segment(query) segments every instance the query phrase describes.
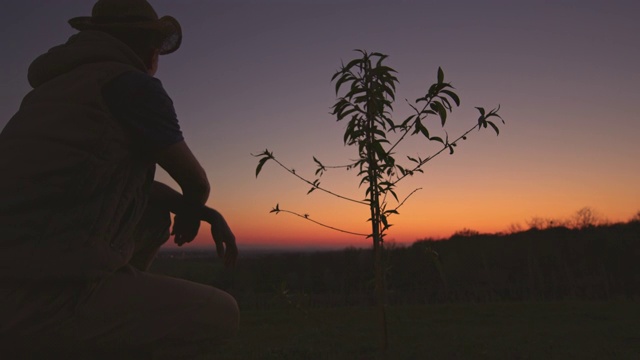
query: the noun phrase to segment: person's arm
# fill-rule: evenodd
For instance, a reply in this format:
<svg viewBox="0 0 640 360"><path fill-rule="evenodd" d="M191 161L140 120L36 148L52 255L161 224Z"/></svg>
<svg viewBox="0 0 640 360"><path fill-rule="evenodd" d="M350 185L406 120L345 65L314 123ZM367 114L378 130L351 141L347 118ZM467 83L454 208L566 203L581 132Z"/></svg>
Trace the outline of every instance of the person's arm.
<svg viewBox="0 0 640 360"><path fill-rule="evenodd" d="M223 216L216 210L202 205L199 218L211 224L211 233L216 246L217 253L219 257L224 257L226 266L234 266L238 255L238 251L235 237ZM150 201L154 201L175 214L183 212L186 205L181 194L166 185L159 182L155 181L152 187Z"/></svg>
<svg viewBox="0 0 640 360"><path fill-rule="evenodd" d="M175 242L180 245L193 240L197 234L200 222L197 214L190 213L190 209L196 209L205 203L209 195L209 183L205 172L184 141L172 100L164 89L161 82L149 74L137 71L129 71L117 77L103 87L103 97L111 112L131 133L139 144L142 150L155 156L156 162L176 180L181 188L184 196L184 201L190 204L185 210L180 212L174 221L173 233L175 237Z"/></svg>
<svg viewBox="0 0 640 360"><path fill-rule="evenodd" d="M175 214L179 213L184 206L181 194L169 186L158 181L154 180L151 190L149 198L149 204L153 203L155 207L161 208Z"/></svg>
<svg viewBox="0 0 640 360"><path fill-rule="evenodd" d="M210 188L206 173L184 141L180 141L157 153L157 162L178 184L182 188L183 202L188 205L181 212L176 215L172 232L175 236L174 241L179 245L192 241L197 234L200 223L200 212L202 207L205 203L209 196Z"/></svg>
<svg viewBox="0 0 640 360"><path fill-rule="evenodd" d="M216 245L217 253L219 257L224 257L225 265L226 266L234 267L238 255L238 251L235 237L223 216L216 210L205 206L203 213L203 219L211 224L211 234Z"/></svg>

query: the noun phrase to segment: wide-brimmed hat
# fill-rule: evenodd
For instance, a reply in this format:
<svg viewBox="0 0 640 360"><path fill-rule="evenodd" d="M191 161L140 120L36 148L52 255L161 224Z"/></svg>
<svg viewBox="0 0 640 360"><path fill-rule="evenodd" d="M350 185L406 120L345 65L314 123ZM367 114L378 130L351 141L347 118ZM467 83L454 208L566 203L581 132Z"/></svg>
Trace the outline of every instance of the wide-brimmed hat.
<svg viewBox="0 0 640 360"><path fill-rule="evenodd" d="M176 19L170 16L164 16L159 18L152 6L145 0L98 0L92 10L92 16L88 17L76 17L69 20L69 24L74 28L78 30L99 30L122 29L142 29L156 31L163 37L162 43L160 49L160 54L168 54L177 50L181 44L182 38L182 33L180 24Z"/></svg>

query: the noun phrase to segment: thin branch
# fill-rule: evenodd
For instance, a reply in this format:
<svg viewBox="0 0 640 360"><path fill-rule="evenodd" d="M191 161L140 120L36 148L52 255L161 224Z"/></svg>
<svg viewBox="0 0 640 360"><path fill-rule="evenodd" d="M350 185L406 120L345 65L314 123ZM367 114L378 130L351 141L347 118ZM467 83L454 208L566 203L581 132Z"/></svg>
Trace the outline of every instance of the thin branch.
<svg viewBox="0 0 640 360"><path fill-rule="evenodd" d="M412 122L406 129L401 137L391 146L387 152L387 153L391 153L391 151L397 147L404 139L406 136L412 129L415 124L418 120L421 120L420 115L421 114L425 111L427 107L431 102L432 99L429 99L424 106L422 110L423 111L418 111L413 105L409 104L414 110L417 114L415 119ZM408 103L407 99L404 100Z"/></svg>
<svg viewBox="0 0 640 360"><path fill-rule="evenodd" d="M338 169L345 168L348 170L356 167L357 163L360 160L350 160L353 161L352 163L343 165L326 165L322 164L322 166L326 169Z"/></svg>
<svg viewBox="0 0 640 360"><path fill-rule="evenodd" d="M413 194L422 189L423 188L416 188L401 201L392 211L397 211ZM386 204L386 202L387 192L385 192L383 196L383 199L382 204Z"/></svg>
<svg viewBox="0 0 640 360"><path fill-rule="evenodd" d="M310 218L308 214L302 215L298 213L288 210L278 209L277 211L275 210L270 211L276 213L281 212L288 213L309 221L323 227L327 228L340 232L353 235L362 236L367 236L370 234L365 234L361 233L353 232L341 229L321 223Z"/></svg>
<svg viewBox="0 0 640 360"><path fill-rule="evenodd" d="M393 209L397 211L413 194L422 189L423 188L416 188L400 202L398 206Z"/></svg>
<svg viewBox="0 0 640 360"><path fill-rule="evenodd" d="M348 170L355 167L356 165L355 161L354 163L345 165L332 165L334 166L328 165L323 166L327 169L334 169L345 168Z"/></svg>
<svg viewBox="0 0 640 360"><path fill-rule="evenodd" d="M452 142L447 144L441 149L432 155L423 160L416 166L411 170L398 178L395 182L391 184L395 186L399 182L405 178L410 174L418 170L425 164L440 154L445 150L452 146L462 139L467 137L465 136L480 126L478 123L471 128L467 131L461 135Z"/></svg>
<svg viewBox="0 0 640 360"><path fill-rule="evenodd" d="M304 178L299 175L293 170L287 167L279 161L274 157L272 155L271 159L275 161L281 167L302 181L314 187L314 188L344 200L350 201L356 203L366 205L370 203L362 201L349 198L338 194L331 191L318 186L312 182Z"/></svg>

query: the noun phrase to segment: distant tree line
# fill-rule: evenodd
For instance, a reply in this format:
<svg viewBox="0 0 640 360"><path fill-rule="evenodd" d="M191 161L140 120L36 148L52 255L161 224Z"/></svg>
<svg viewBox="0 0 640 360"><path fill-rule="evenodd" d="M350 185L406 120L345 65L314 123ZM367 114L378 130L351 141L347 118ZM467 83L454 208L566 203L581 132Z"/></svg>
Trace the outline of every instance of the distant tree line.
<svg viewBox="0 0 640 360"><path fill-rule="evenodd" d="M550 301L570 299L600 300L615 299L640 300L640 213L627 223L575 226L551 226L504 234L482 234L466 228L446 240L422 239L409 246L391 246L386 253L385 266L390 304L416 304L458 302L522 301ZM359 306L373 304L373 258L371 249L346 248L340 251L329 251L310 253L282 253L246 258L232 273L216 265L209 259L176 259L160 258L154 270L220 286L233 293L243 308L265 308L283 306L309 307L344 306Z"/></svg>

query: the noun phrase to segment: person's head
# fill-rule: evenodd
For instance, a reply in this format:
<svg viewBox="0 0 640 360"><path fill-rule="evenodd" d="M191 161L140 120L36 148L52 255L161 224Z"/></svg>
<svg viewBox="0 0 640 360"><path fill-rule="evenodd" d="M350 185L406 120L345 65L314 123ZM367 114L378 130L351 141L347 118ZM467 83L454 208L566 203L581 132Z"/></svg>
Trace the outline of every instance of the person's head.
<svg viewBox="0 0 640 360"><path fill-rule="evenodd" d="M80 30L98 30L110 34L124 43L138 55L145 65L150 73L154 74L158 65L158 56L171 53L177 50L181 44L182 36L181 27L177 20L169 16L159 18L150 4L145 0L98 0L93 8L91 17L77 17L68 21L73 28Z"/></svg>
<svg viewBox="0 0 640 360"><path fill-rule="evenodd" d="M152 30L140 29L118 29L107 29L103 31L118 39L127 45L130 49L134 51L143 62L148 71L153 75L157 69L158 63L158 58L162 44L163 38L162 34Z"/></svg>

